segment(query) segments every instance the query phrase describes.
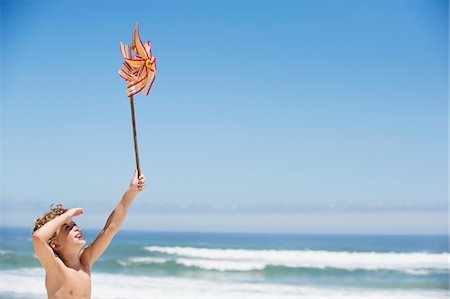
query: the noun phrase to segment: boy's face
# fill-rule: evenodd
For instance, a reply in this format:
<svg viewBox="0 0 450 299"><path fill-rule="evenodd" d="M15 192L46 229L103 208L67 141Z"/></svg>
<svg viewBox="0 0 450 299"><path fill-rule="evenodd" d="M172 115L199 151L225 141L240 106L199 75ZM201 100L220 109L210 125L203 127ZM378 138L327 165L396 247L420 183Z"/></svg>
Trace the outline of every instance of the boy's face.
<svg viewBox="0 0 450 299"><path fill-rule="evenodd" d="M53 248L59 250L63 250L67 248L78 247L82 247L86 242L83 237L82 230L72 221L69 223L65 223L61 226L57 232L57 239L56 237L57 248Z"/></svg>

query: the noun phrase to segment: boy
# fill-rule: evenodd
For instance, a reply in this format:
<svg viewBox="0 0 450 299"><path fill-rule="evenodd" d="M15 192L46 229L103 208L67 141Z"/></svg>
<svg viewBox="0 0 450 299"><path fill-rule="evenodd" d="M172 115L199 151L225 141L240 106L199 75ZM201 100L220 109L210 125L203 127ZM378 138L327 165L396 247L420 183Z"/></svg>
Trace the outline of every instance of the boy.
<svg viewBox="0 0 450 299"><path fill-rule="evenodd" d="M124 221L128 210L137 194L145 188L145 178L142 174L138 179L136 170L128 188L119 203L109 217L103 229L92 244L82 249L86 242L83 237L82 230L71 219L84 213L81 208L64 209L62 205L52 206L51 211L36 221L32 236L33 247L38 258L46 272L46 286L48 298L91 298L91 283L90 270L93 264L103 253L107 248Z"/></svg>

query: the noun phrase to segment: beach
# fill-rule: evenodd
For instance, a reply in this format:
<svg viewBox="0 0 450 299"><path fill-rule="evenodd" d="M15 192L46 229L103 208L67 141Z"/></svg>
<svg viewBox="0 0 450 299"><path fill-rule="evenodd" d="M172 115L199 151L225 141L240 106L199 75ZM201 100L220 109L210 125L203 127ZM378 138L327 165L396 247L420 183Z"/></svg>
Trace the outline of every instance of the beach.
<svg viewBox="0 0 450 299"><path fill-rule="evenodd" d="M92 269L92 298L449 298L448 252L448 236L422 236L299 235L217 233L189 233L120 231L110 247ZM1 263L0 275L1 279L0 294L1 298L45 298L44 271L33 254L30 230L18 228L2 228L0 253ZM88 242L92 241L97 232L92 230L84 230Z"/></svg>

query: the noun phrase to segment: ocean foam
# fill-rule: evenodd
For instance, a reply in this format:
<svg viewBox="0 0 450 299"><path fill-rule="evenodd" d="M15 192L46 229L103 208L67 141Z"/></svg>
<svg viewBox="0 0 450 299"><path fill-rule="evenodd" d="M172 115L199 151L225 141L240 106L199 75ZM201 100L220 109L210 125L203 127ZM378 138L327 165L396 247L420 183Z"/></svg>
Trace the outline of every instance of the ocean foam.
<svg viewBox="0 0 450 299"><path fill-rule="evenodd" d="M190 267L196 267L207 270L232 271L244 271L261 270L266 267L266 263L262 262L254 261L249 261L245 262L229 260L217 260L195 259L176 259L176 263L179 264Z"/></svg>
<svg viewBox="0 0 450 299"><path fill-rule="evenodd" d="M21 268L23 269L0 271L1 282L0 285L0 296L2 293L25 294L31 297L41 296L44 297L46 296L45 282L45 273L43 269L39 268Z"/></svg>
<svg viewBox="0 0 450 299"><path fill-rule="evenodd" d="M167 259L150 257L135 257L125 260L119 260L118 263L123 266L128 266L134 264L151 264L153 263L162 264L168 261Z"/></svg>
<svg viewBox="0 0 450 299"><path fill-rule="evenodd" d="M447 253L426 253L422 252L410 253L388 253L366 252L343 252L321 251L297 250L258 250L236 249L219 249L184 247L171 247L149 246L144 248L150 252L161 253L174 256L176 262L188 266L193 266L208 270L216 270L223 271L230 270L241 271L260 270L267 266L281 266L295 268L308 268L323 269L330 268L348 270L391 270L417 274L425 270L432 271L443 272L448 270L448 260L450 255Z"/></svg>
<svg viewBox="0 0 450 299"><path fill-rule="evenodd" d="M422 299L439 299L448 298L448 291L418 290L399 290L395 289L383 290L356 288L351 288L299 286L274 284L259 284L228 282L220 282L201 279L193 279L169 277L156 277L132 276L117 274L111 274L92 272L92 298L119 298L241 298L300 298L304 299L321 298L337 299L350 298L363 298ZM0 286L0 298L8 294L12 294L26 298L30 297L46 297L44 278L45 274L42 268L28 268L14 270L0 271L2 282Z"/></svg>

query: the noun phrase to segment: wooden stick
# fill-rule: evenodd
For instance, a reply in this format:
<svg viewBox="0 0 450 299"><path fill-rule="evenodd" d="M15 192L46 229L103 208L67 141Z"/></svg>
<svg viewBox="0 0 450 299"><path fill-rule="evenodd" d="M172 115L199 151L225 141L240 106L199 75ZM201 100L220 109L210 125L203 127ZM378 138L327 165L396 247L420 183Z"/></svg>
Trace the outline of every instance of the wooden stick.
<svg viewBox="0 0 450 299"><path fill-rule="evenodd" d="M136 166L138 174L138 178L139 178L141 174L140 167L138 149L137 139L136 126L135 120L134 105L133 96L130 96L131 113L132 117L132 123L134 140L134 144L136 161Z"/></svg>

